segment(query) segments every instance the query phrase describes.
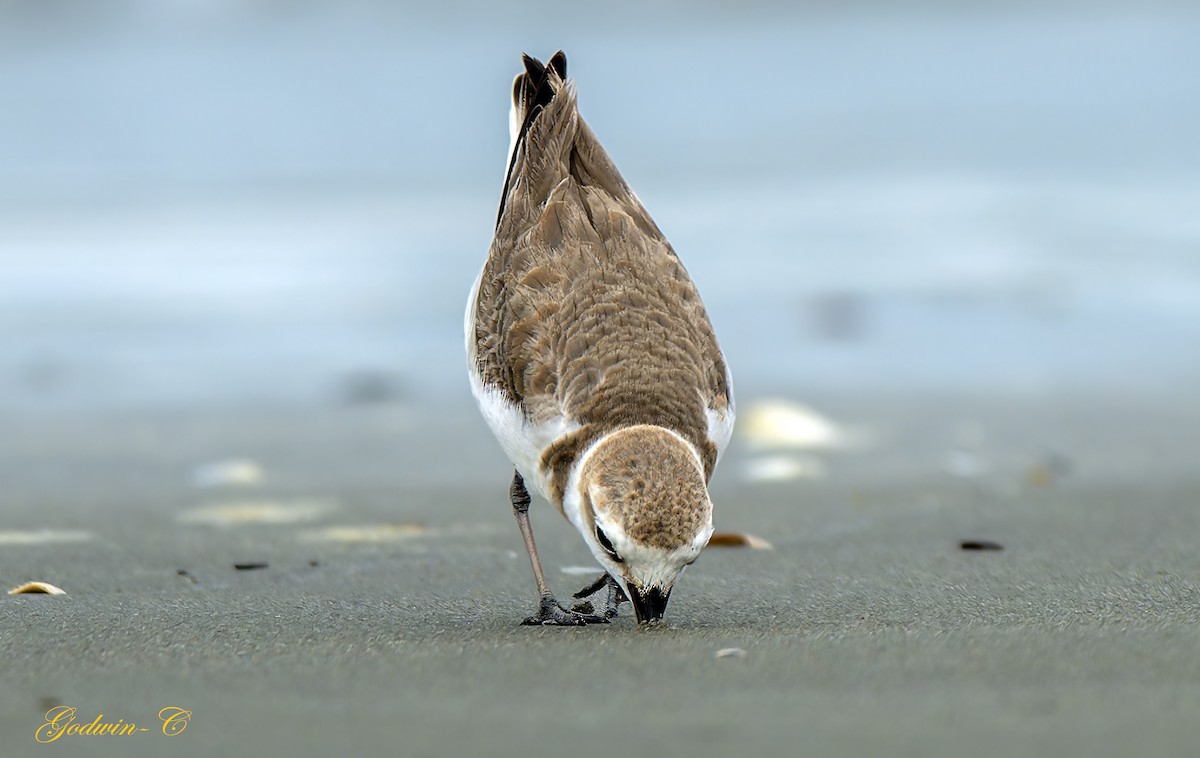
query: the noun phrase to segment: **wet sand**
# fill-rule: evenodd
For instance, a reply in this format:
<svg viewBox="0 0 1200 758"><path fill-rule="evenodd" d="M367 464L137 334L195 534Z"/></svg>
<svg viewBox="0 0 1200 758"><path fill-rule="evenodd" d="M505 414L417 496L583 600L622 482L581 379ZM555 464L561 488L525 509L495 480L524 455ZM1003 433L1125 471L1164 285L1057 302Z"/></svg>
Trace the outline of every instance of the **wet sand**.
<svg viewBox="0 0 1200 758"><path fill-rule="evenodd" d="M1200 557L1200 473L1194 465L1200 407L1111 397L830 397L809 400L846 430L845 444L761 450L739 437L714 482L718 529L754 533L772 542L772 550L711 549L680 582L663 628L637 628L628 612L607 628L529 629L516 624L533 606L532 578L506 503L507 465L468 402L312 409L10 417L0 462L4 484L0 547L0 585L51 581L68 595L0 596L0 725L5 755L231 755L700 755L759 754L933 756L992 755L1182 756L1200 744ZM533 519L553 585L564 595L591 578L562 570L591 563L570 526L542 502ZM125 737L64 735L51 747L33 740L47 708L76 706L80 722L130 720L150 731ZM163 737L157 713L168 705L193 711L183 733ZM1002 550L962 550L971 540L996 542ZM762 466L765 456L799 464ZM242 466L196 468L232 459Z"/></svg>

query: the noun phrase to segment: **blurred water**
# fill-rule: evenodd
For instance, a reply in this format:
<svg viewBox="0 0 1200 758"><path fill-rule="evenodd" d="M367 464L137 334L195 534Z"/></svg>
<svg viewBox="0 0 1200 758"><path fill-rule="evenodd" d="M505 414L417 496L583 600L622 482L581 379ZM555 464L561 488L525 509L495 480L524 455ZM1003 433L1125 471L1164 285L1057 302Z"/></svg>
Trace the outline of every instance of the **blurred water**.
<svg viewBox="0 0 1200 758"><path fill-rule="evenodd" d="M461 307L487 247L507 146L506 98L519 53L567 49L585 114L682 256L702 289L742 391L811 389L1179 392L1200 377L1200 45L1200 13L1183 4L1146 10L1085 4L964 11L934 2L900 11L884 5L662 5L649 12L618 5L603 14L527 4L469 4L453 11L385 3L147 2L106 3L0 3L0 407L19 409L339 401L370 376L407 395L464 394Z"/></svg>

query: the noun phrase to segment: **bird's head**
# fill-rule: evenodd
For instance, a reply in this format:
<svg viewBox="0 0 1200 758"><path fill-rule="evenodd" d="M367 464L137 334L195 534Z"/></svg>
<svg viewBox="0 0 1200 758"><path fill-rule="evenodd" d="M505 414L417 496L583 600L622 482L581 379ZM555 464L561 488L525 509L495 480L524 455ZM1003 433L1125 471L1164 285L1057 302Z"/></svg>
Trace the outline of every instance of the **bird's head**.
<svg viewBox="0 0 1200 758"><path fill-rule="evenodd" d="M693 448L682 437L661 427L642 425L621 429L604 437L588 454L579 470L574 492L569 493L579 504L572 518L596 558L625 591L635 610L639 624L661 620L675 581L684 568L694 562L712 534L712 508L701 463Z"/></svg>

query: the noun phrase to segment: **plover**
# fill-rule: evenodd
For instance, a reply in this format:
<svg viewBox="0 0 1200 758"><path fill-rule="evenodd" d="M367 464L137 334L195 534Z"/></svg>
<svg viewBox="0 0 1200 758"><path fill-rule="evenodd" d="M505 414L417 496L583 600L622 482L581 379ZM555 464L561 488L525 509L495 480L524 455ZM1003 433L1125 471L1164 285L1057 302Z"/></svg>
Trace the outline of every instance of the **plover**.
<svg viewBox="0 0 1200 758"><path fill-rule="evenodd" d="M513 85L508 166L491 248L467 303L465 329L471 387L488 424L515 467L509 497L530 559L540 598L537 611L525 624L570 625L607 622L627 598L641 623L661 620L677 576L698 557L713 531L708 481L733 432L734 406L730 375L696 287L674 251L578 112L575 82L567 78L565 55L560 51L545 64L527 55ZM568 608L556 601L546 581L530 525L528 482L572 522L606 573L573 597L585 601Z"/></svg>

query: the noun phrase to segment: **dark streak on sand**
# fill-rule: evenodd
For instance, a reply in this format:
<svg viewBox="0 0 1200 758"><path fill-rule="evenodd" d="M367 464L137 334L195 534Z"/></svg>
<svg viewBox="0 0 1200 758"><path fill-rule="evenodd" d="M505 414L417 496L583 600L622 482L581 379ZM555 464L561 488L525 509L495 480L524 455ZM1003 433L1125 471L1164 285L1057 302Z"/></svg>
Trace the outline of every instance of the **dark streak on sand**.
<svg viewBox="0 0 1200 758"><path fill-rule="evenodd" d="M1002 545L996 542L988 540L965 540L960 543L960 549L964 551L1000 551L1004 549Z"/></svg>

